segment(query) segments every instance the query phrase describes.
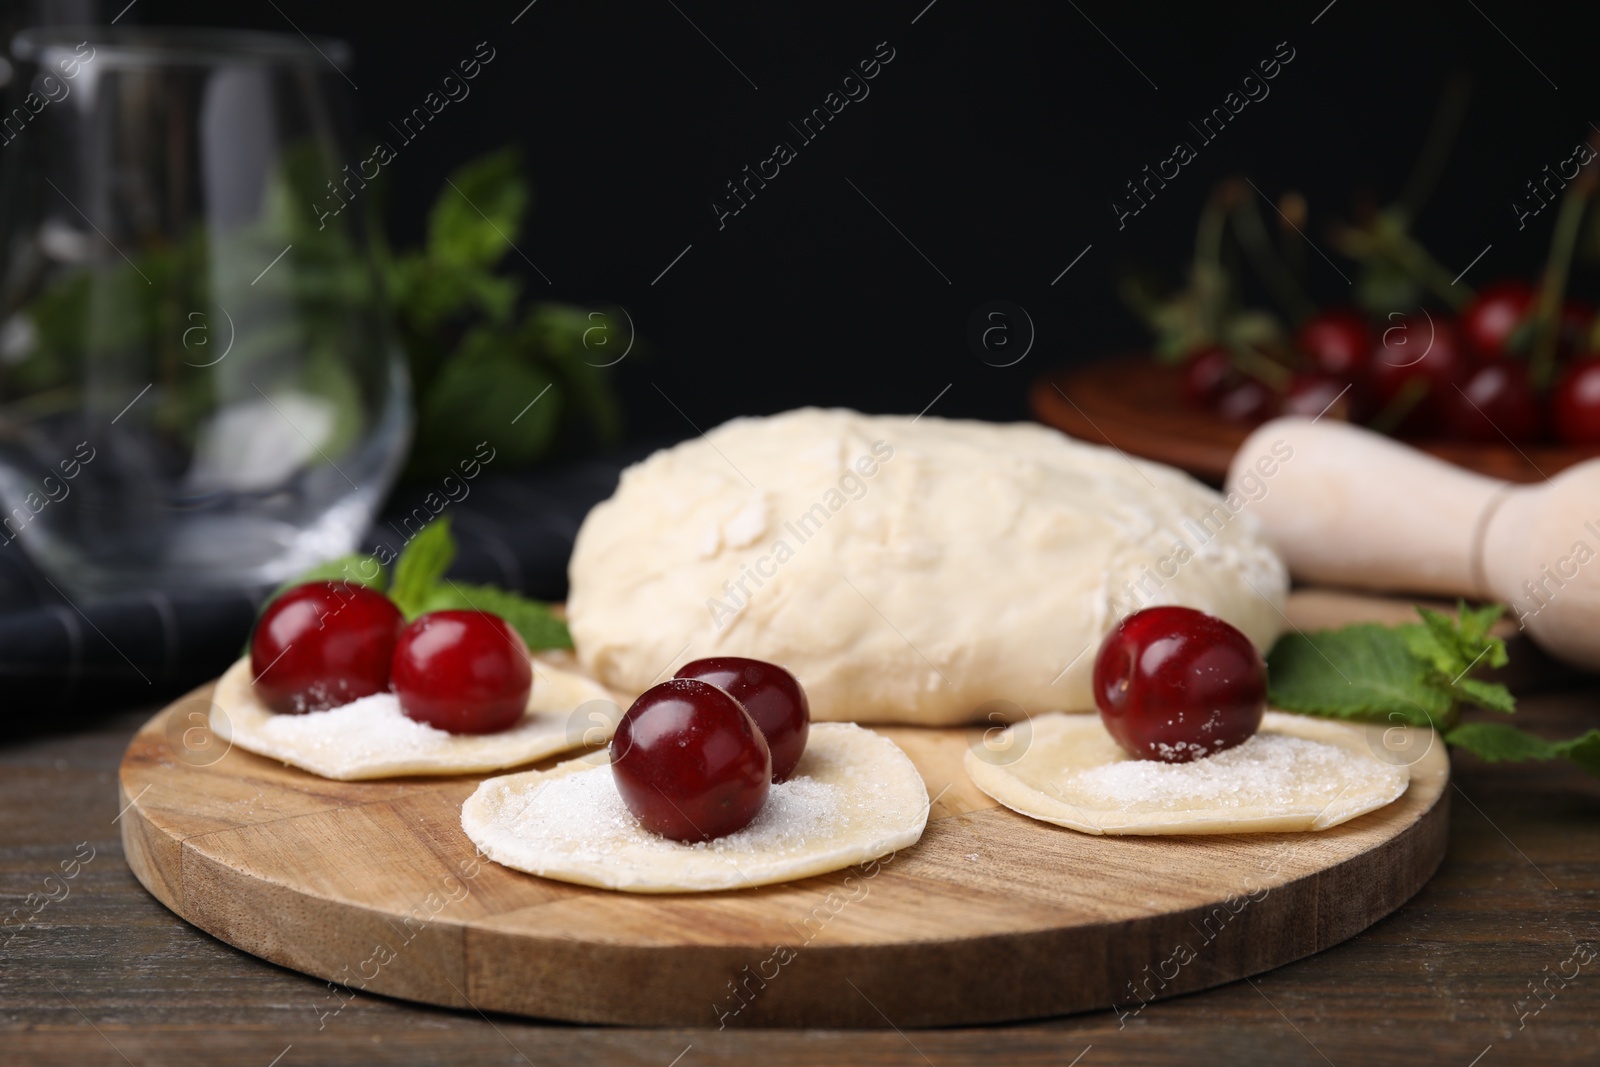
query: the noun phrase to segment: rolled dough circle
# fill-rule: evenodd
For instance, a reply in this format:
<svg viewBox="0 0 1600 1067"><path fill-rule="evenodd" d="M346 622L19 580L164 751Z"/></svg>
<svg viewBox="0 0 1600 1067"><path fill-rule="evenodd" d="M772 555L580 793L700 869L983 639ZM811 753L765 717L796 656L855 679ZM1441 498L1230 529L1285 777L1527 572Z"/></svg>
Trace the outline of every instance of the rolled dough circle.
<svg viewBox="0 0 1600 1067"><path fill-rule="evenodd" d="M551 879L631 892L652 893L738 889L798 880L869 862L916 843L925 828L930 806L927 790L915 765L891 740L853 724L820 724L812 729L802 759L789 779L774 785L756 819L744 829L713 841L690 844L666 839L642 829L621 800L605 752L567 761L547 771L533 771L487 779L462 807L462 829L484 854L497 863Z"/></svg>
<svg viewBox="0 0 1600 1067"><path fill-rule="evenodd" d="M393 693L381 693L326 711L303 714L278 714L263 706L253 691L249 657L240 658L217 682L209 722L218 739L334 780L360 780L405 775L448 775L497 771L607 740L623 710L614 694L579 672L562 652L533 656L534 681L525 715L509 730L483 735L456 735L407 718Z"/></svg>
<svg viewBox="0 0 1600 1067"><path fill-rule="evenodd" d="M1362 726L1268 711L1259 732L1242 745L1191 762L1174 764L1134 759L1119 748L1096 715L1051 713L1031 720L1025 749L1014 759L991 763L970 748L964 758L968 775L983 792L1022 815L1089 834L1154 835L1316 831L1335 826L1391 803L1407 791L1411 768L1379 755Z"/></svg>

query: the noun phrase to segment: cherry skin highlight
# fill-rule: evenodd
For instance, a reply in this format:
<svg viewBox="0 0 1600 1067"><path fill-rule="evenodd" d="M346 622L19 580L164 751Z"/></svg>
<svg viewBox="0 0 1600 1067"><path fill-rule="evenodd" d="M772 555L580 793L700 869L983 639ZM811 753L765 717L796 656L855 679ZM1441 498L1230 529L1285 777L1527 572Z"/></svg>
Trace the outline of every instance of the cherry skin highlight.
<svg viewBox="0 0 1600 1067"><path fill-rule="evenodd" d="M1273 415L1277 398L1271 389L1259 380L1247 378L1225 389L1216 399L1213 409L1227 421L1251 424L1262 422Z"/></svg>
<svg viewBox="0 0 1600 1067"><path fill-rule="evenodd" d="M1293 375L1280 404L1280 414L1316 419L1323 417L1345 421L1354 421L1365 414L1365 381L1350 376L1321 372L1301 372Z"/></svg>
<svg viewBox="0 0 1600 1067"><path fill-rule="evenodd" d="M1209 407L1217 400L1225 389L1237 376L1230 356L1226 349L1214 346L1196 351L1187 358L1183 366L1181 382L1184 396L1191 405L1198 407Z"/></svg>
<svg viewBox="0 0 1600 1067"><path fill-rule="evenodd" d="M671 679L644 692L621 718L610 745L612 774L623 801L645 829L670 839L688 842L710 840L741 830L755 818L768 794L772 778L772 755L759 727L736 699L710 683L694 679Z"/></svg>
<svg viewBox="0 0 1600 1067"><path fill-rule="evenodd" d="M701 680L716 686L738 701L755 722L768 744L772 761L772 780L777 783L788 778L803 755L809 730L809 704L803 689L793 674L781 667L764 661L741 657L711 657L690 662L677 672L675 678Z"/></svg>
<svg viewBox="0 0 1600 1067"><path fill-rule="evenodd" d="M1403 393L1413 404L1397 428L1398 436L1421 436L1436 432L1443 418L1448 397L1473 369L1473 361L1462 344L1455 324L1447 319L1417 314L1395 320L1383 333L1374 349L1371 370L1376 403L1382 409L1401 401Z"/></svg>
<svg viewBox="0 0 1600 1067"><path fill-rule="evenodd" d="M1462 338L1468 350L1481 360L1497 360L1509 355L1508 341L1534 309L1536 295L1530 283L1520 279L1507 279L1492 284L1480 290L1461 312L1459 320Z"/></svg>
<svg viewBox="0 0 1600 1067"><path fill-rule="evenodd" d="M1600 444L1600 357L1590 357L1575 362L1569 366L1557 385L1552 398L1552 407L1556 428L1561 440L1570 444Z"/></svg>
<svg viewBox="0 0 1600 1067"><path fill-rule="evenodd" d="M1104 639L1095 662L1093 681L1095 699L1107 731L1134 758L1171 762L1188 762L1241 744L1258 731L1266 708L1266 669L1259 652L1241 632L1222 620L1187 607L1159 606L1128 615Z"/></svg>
<svg viewBox="0 0 1600 1067"><path fill-rule="evenodd" d="M528 651L522 637L499 616L471 610L449 610L421 615L402 632L395 648L392 671L393 685L403 712L412 719L455 734L486 734L508 729L523 716L534 679Z"/></svg>
<svg viewBox="0 0 1600 1067"><path fill-rule="evenodd" d="M1446 427L1453 438L1480 442L1527 441L1536 439L1543 428L1544 418L1539 399L1528 379L1526 364L1511 358L1486 363L1475 369L1457 389L1451 389L1445 396Z"/></svg>
<svg viewBox="0 0 1600 1067"><path fill-rule="evenodd" d="M1373 337L1365 319L1356 309L1334 308L1313 315L1300 326L1295 337L1295 348L1310 357L1317 370L1326 374L1348 378L1364 373L1370 365Z"/></svg>
<svg viewBox="0 0 1600 1067"><path fill-rule="evenodd" d="M318 581L297 586L283 593L266 608L255 626L250 643L251 666L255 691L260 700L277 713L300 713L326 710L389 689L391 657L405 620L394 604L380 592L346 581Z"/></svg>

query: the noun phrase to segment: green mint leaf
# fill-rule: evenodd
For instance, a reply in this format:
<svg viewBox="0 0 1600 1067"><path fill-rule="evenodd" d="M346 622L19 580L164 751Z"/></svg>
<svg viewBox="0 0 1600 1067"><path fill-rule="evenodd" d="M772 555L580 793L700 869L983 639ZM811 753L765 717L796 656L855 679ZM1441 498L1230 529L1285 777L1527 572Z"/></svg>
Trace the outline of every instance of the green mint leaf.
<svg viewBox="0 0 1600 1067"><path fill-rule="evenodd" d="M563 384L552 377L546 366L533 361L523 332L481 324L466 331L453 353L446 359L419 402L417 441L407 473L410 477L434 479L449 473L460 459L475 454L492 457L500 464L512 467L524 465L545 455L559 428L564 398ZM481 428L496 427L486 441Z"/></svg>
<svg viewBox="0 0 1600 1067"><path fill-rule="evenodd" d="M629 324L605 312L552 303L534 304L519 330L519 342L531 351L539 352L544 364L557 376L557 389L570 401L573 414L585 419L599 441L612 444L621 437L621 410L610 388L611 366L640 348Z"/></svg>
<svg viewBox="0 0 1600 1067"><path fill-rule="evenodd" d="M1515 698L1504 684L1486 682L1468 677L1459 679L1454 687L1466 702L1488 709L1509 714L1516 712Z"/></svg>
<svg viewBox="0 0 1600 1067"><path fill-rule="evenodd" d="M1419 607L1419 612L1424 612L1425 622L1400 624L1394 628L1411 654L1418 659L1430 665L1432 669L1447 678L1455 677L1465 670L1467 663L1461 656L1454 629L1446 617ZM1446 618L1442 631L1436 620Z"/></svg>
<svg viewBox="0 0 1600 1067"><path fill-rule="evenodd" d="M1445 739L1449 744L1462 748L1487 761L1493 762L1535 760L1548 760L1564 754L1557 743L1547 741L1520 729L1503 723L1485 722L1473 722L1459 725L1447 733Z"/></svg>
<svg viewBox="0 0 1600 1067"><path fill-rule="evenodd" d="M1477 646L1490 642L1489 631L1505 612L1505 606L1500 604L1490 604L1476 610L1468 609L1463 601L1458 606L1459 625L1463 637ZM1495 667L1504 664L1490 664Z"/></svg>
<svg viewBox="0 0 1600 1067"><path fill-rule="evenodd" d="M455 610L478 610L501 617L519 633L531 651L546 649L571 649L573 645L566 624L552 613L548 605L492 586L466 584L447 581L434 586L423 602L422 611Z"/></svg>
<svg viewBox="0 0 1600 1067"><path fill-rule="evenodd" d="M1294 632L1281 637L1267 657L1270 704L1283 710L1343 719L1402 721L1410 725L1436 725L1451 711L1452 696L1431 678L1430 665L1412 654L1400 630L1376 624L1362 624L1308 635Z"/></svg>
<svg viewBox="0 0 1600 1067"><path fill-rule="evenodd" d="M1600 730L1591 730L1585 734L1568 742L1567 757L1587 772L1600 777Z"/></svg>
<svg viewBox="0 0 1600 1067"><path fill-rule="evenodd" d="M1468 662L1468 669L1496 669L1504 666L1509 662L1504 640L1490 635L1490 630L1504 612L1504 605L1491 604L1477 610L1469 609L1463 601L1458 603L1456 626L1461 652Z"/></svg>
<svg viewBox="0 0 1600 1067"><path fill-rule="evenodd" d="M425 527L405 546L395 564L390 596L407 620L413 619L428 609L424 606L428 597L454 560L457 548L450 532L448 517L441 517Z"/></svg>
<svg viewBox="0 0 1600 1067"><path fill-rule="evenodd" d="M1576 738L1557 741L1546 740L1507 724L1491 722L1474 722L1460 725L1450 731L1445 738L1449 744L1462 748L1489 762L1538 760L1545 761L1562 757L1568 758L1590 774L1600 776L1600 729L1592 729Z"/></svg>
<svg viewBox="0 0 1600 1067"><path fill-rule="evenodd" d="M387 585L388 576L386 570L376 558L367 554L353 553L327 561L312 568L279 586L268 599L268 603L292 587L314 581L342 580L384 591Z"/></svg>
<svg viewBox="0 0 1600 1067"><path fill-rule="evenodd" d="M1469 609L1464 602L1459 602L1456 618L1422 607L1417 608L1427 632L1445 656L1441 659L1429 658L1442 673L1453 679L1470 669L1503 667L1508 659L1503 640L1490 636L1489 631L1505 609L1500 605L1491 605L1477 610ZM1427 643L1413 638L1419 647Z"/></svg>
<svg viewBox="0 0 1600 1067"><path fill-rule="evenodd" d="M427 248L430 257L443 265L455 267L491 267L512 248L530 198L529 184L522 174L516 151L503 149L472 161L452 173L429 214Z"/></svg>

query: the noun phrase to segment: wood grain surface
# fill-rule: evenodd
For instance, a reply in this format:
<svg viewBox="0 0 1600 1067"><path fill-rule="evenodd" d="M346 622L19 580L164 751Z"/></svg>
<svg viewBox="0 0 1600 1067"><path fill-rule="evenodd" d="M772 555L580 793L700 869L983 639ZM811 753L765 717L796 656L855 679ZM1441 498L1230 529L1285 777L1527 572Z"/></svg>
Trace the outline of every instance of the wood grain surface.
<svg viewBox="0 0 1600 1067"><path fill-rule="evenodd" d="M459 827L459 808L479 777L335 783L237 749L204 766L186 760L178 726L211 706L203 689L158 714L136 735L121 766L122 834L129 865L154 895L195 925L246 951L349 987L434 1003L579 1021L647 1025L881 1026L884 1014L907 1026L1004 1021L1149 1001L1257 974L1344 940L1391 912L1420 888L1442 859L1447 821L1448 760L1429 732L1407 793L1396 803L1325 832L1179 838L1094 837L1042 824L999 807L968 781L960 761L979 731L884 728L917 764L935 801L923 840L887 861L772 887L706 894L630 895L540 879L481 860Z"/></svg>
<svg viewBox="0 0 1600 1067"><path fill-rule="evenodd" d="M177 918L142 889L122 860L116 772L131 737L151 712L72 718L70 734L41 721L0 738L0 897L9 915L86 845L96 855L55 899L0 941L0 1058L6 1062L103 1067L171 1067L450 1064L624 1064L633 1067L784 1067L845 1063L950 1067L992 1063L1089 1067L1225 1062L1231 1067L1406 1065L1592 1064L1600 991L1592 968L1524 1018L1529 985L1556 973L1576 942L1600 943L1600 782L1565 764L1490 766L1456 755L1448 853L1437 875L1394 915L1338 946L1252 979L1152 1004L1124 1020L1108 1008L1021 1025L927 1030L858 1030L771 1030L709 1023L691 1028L591 1028L432 1007L354 991L331 992L327 984L235 950ZM1520 724L1547 737L1567 736L1600 723L1600 683L1588 677L1521 701Z"/></svg>
<svg viewBox="0 0 1600 1067"><path fill-rule="evenodd" d="M1180 394L1180 368L1155 364L1147 354L1130 354L1075 370L1050 373L1036 381L1029 392L1030 410L1039 420L1089 442L1113 445L1129 453L1178 467L1219 486L1235 453L1254 427L1227 421L1210 412L1188 405ZM1440 440L1416 440L1406 442L1431 454L1478 473L1515 482L1540 482L1557 472L1600 453L1600 448L1543 443L1481 443Z"/></svg>
<svg viewBox="0 0 1600 1067"><path fill-rule="evenodd" d="M204 688L157 714L135 736L120 767L121 830L128 863L154 895L195 925L255 955L354 989L440 1004L587 1022L663 1025L878 1027L986 1023L1097 1009L1139 1013L1145 1003L1261 973L1345 940L1394 910L1421 887L1442 859L1448 822L1448 760L1431 733L1413 752L1413 783L1401 801L1326 832L1178 838L1093 837L1039 823L1000 807L970 783L960 763L979 730L883 729L913 758L934 801L923 840L886 861L778 886L732 892L642 897L542 880L480 860L459 826L459 807L481 776L336 783L236 749L224 752L203 728L211 706ZM1371 598L1296 597L1295 614L1330 620L1375 612Z"/></svg>

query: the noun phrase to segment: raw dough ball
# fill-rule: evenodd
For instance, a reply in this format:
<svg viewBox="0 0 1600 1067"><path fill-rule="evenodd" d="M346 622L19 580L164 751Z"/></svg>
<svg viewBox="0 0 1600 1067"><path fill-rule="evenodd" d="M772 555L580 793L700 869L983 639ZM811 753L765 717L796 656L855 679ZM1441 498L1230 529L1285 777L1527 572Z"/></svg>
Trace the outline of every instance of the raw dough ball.
<svg viewBox="0 0 1600 1067"><path fill-rule="evenodd" d="M783 664L806 686L814 719L949 725L983 717L985 702L1010 701L1028 711L1092 708L1090 677L1099 642L1121 614L1158 603L1187 605L1227 619L1264 650L1279 632L1288 579L1282 563L1258 536L1248 511L1173 469L1079 442L1039 425L867 416L844 410L803 409L776 416L733 420L704 436L657 453L624 472L617 494L591 511L578 535L570 567L569 623L580 659L597 677L621 691L638 694L691 659L716 655L749 656Z"/></svg>

